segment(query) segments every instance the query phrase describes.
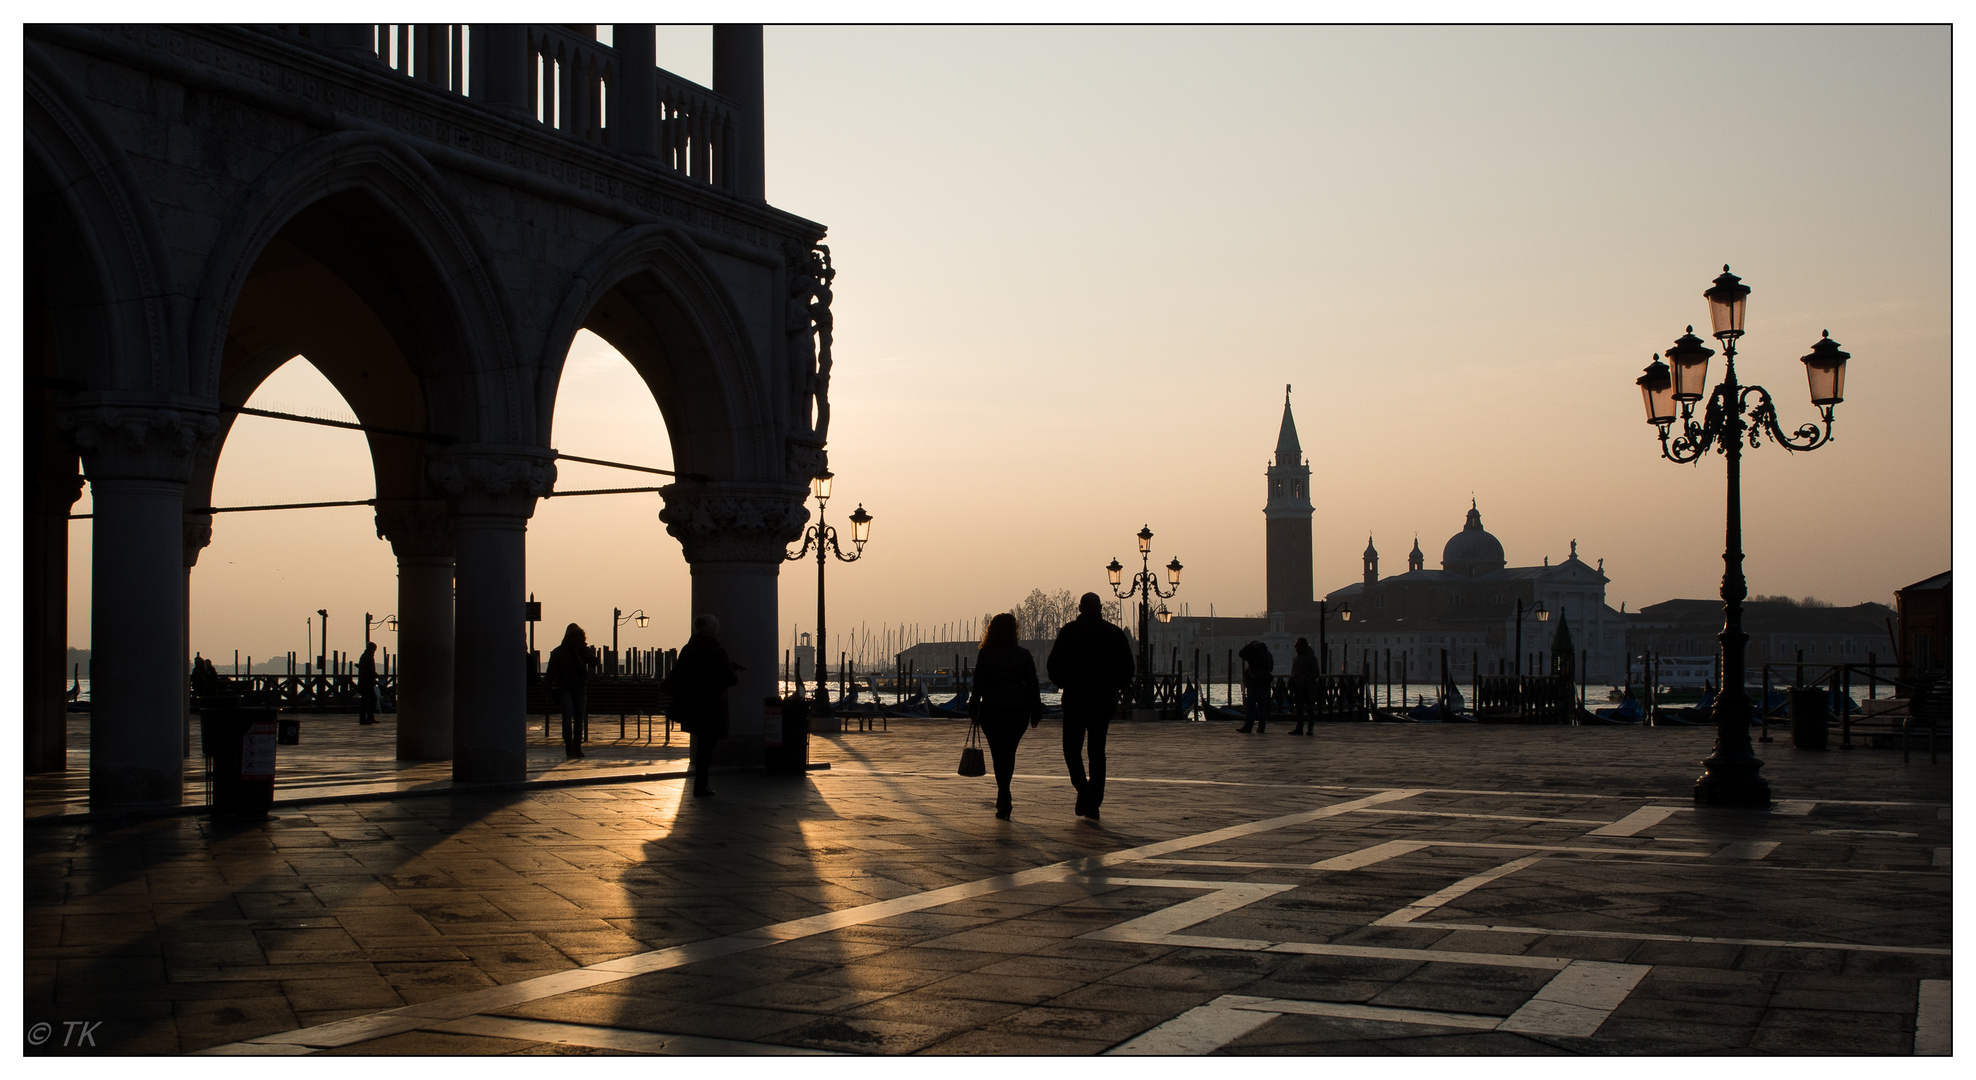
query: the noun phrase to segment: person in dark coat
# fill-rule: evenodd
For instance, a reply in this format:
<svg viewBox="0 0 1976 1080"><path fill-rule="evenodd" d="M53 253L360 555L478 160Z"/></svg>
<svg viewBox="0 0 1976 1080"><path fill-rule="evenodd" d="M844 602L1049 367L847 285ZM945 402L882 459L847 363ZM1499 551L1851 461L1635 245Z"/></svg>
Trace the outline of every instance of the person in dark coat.
<svg viewBox="0 0 1976 1080"><path fill-rule="evenodd" d="M1103 618L1101 597L1089 591L1081 597L1078 617L1061 628L1045 665L1050 679L1063 693L1063 751L1069 775L1077 794L1074 813L1079 817L1098 818L1104 793L1107 727L1121 696L1136 671L1131 645L1124 631ZM1088 737L1090 770L1087 778L1084 764L1084 749Z"/></svg>
<svg viewBox="0 0 1976 1080"><path fill-rule="evenodd" d="M375 642L366 642L365 648L357 663L357 691L359 702L359 725L371 725L376 723L376 713L379 707L378 698L378 676L376 658L377 646Z"/></svg>
<svg viewBox="0 0 1976 1080"><path fill-rule="evenodd" d="M560 644L551 652L545 676L549 689L560 705L562 712L562 733L568 759L583 758L585 754L582 747L587 735L587 712L586 691L591 655L585 633L578 624L570 623Z"/></svg>
<svg viewBox="0 0 1976 1080"><path fill-rule="evenodd" d="M1010 788L1016 750L1025 729L1039 725L1043 709L1033 656L1019 644L1017 623L1011 613L1001 613L991 619L978 653L968 707L970 718L979 723L988 740L998 787L996 818L1008 820L1013 812Z"/></svg>
<svg viewBox="0 0 1976 1080"><path fill-rule="evenodd" d="M1300 637L1295 641L1295 655L1292 662L1289 680L1297 723L1291 734L1314 735L1315 721L1315 700L1317 688L1318 669L1317 658L1307 639Z"/></svg>
<svg viewBox="0 0 1976 1080"><path fill-rule="evenodd" d="M1248 719L1238 731L1242 733L1264 733L1270 703L1269 699L1273 673L1273 657L1268 647L1258 640L1252 640L1236 654L1244 662L1243 681Z"/></svg>
<svg viewBox="0 0 1976 1080"><path fill-rule="evenodd" d="M715 616L703 613L694 620L692 636L679 653L673 669L660 686L673 697L667 713L690 735L690 758L695 796L711 796L716 793L710 784L710 763L717 743L729 733L728 687L736 685L739 666L731 662L718 638L719 624Z"/></svg>

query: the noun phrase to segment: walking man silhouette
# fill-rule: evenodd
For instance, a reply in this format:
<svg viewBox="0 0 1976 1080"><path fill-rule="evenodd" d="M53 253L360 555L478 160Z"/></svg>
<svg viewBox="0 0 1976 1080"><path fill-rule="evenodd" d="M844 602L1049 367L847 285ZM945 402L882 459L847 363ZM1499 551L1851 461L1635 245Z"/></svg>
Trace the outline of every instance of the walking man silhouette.
<svg viewBox="0 0 1976 1080"><path fill-rule="evenodd" d="M1123 630L1102 618L1102 602L1098 594L1087 592L1081 597L1078 617L1060 630L1046 663L1048 677L1062 690L1064 754L1071 782L1077 791L1075 812L1078 817L1099 818L1104 790L1108 725L1121 694L1136 672L1131 646ZM1088 737L1090 770L1087 778L1084 763L1084 749Z"/></svg>
<svg viewBox="0 0 1976 1080"><path fill-rule="evenodd" d="M1270 706L1270 694L1272 682L1273 657L1269 649L1260 640L1253 640L1238 652L1237 656L1244 662L1243 680L1247 711L1247 720L1237 731L1248 734L1252 729L1259 734L1264 733Z"/></svg>

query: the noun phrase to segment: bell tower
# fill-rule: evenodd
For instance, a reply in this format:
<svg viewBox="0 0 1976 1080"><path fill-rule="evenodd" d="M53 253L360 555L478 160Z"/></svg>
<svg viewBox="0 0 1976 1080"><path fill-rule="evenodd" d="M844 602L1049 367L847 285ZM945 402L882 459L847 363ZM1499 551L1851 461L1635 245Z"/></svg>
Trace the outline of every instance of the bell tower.
<svg viewBox="0 0 1976 1080"><path fill-rule="evenodd" d="M1363 555L1364 572L1363 581L1368 590L1377 584L1379 555L1374 546L1372 537L1369 533L1367 547Z"/></svg>
<svg viewBox="0 0 1976 1080"><path fill-rule="evenodd" d="M1286 384L1285 404L1273 462L1267 470L1266 531L1266 599L1268 612L1301 612L1313 606L1312 518L1314 510L1310 497L1310 469L1302 455L1290 405L1290 385Z"/></svg>

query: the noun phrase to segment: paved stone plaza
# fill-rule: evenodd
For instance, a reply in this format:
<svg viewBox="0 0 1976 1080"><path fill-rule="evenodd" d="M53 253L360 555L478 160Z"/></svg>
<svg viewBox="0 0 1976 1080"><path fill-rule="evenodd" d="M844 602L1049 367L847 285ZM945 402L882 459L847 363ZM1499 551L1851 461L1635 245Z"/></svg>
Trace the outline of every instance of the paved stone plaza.
<svg viewBox="0 0 1976 1080"><path fill-rule="evenodd" d="M412 1054L1941 1054L1951 1047L1951 760L1884 749L1814 752L1760 744L1778 803L1768 812L1693 809L1690 788L1712 730L1328 725L1314 737L1242 736L1226 725L1115 725L1103 823L1075 819L1054 722L1029 733L1019 756L1013 822L992 817L993 780L952 774L966 725L928 719L813 739L811 758L833 766L800 779L730 772L712 800L686 795L680 749L608 742L568 766L536 747L530 786L472 791L390 765L390 729L306 720L304 748L284 747L285 802L268 823L216 823L201 815L73 820L73 790L31 777L25 844L26 1026L29 1053Z"/></svg>

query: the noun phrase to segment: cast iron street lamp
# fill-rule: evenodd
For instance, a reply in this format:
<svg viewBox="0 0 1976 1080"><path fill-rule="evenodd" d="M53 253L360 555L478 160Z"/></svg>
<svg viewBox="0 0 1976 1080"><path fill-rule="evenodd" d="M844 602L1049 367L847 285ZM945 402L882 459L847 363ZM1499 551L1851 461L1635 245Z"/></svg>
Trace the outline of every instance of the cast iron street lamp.
<svg viewBox="0 0 1976 1080"><path fill-rule="evenodd" d="M833 475L826 471L813 478L811 488L818 502L818 521L805 531L803 547L797 552L785 552L785 560L792 561L804 558L814 546L816 553L818 581L815 678L816 684L814 712L827 717L831 712L827 691L825 584L826 550L842 561L852 562L861 557L864 545L868 540L872 518L860 504L849 519L853 529L854 553L847 555L840 549L838 532L823 521L823 511L831 494Z"/></svg>
<svg viewBox="0 0 1976 1080"><path fill-rule="evenodd" d="M1522 599L1518 598L1516 602L1515 627L1515 644L1516 672L1520 677L1523 673L1524 656L1521 646L1521 621L1526 612ZM1533 608L1528 609L1529 613L1534 614L1540 623L1547 622L1551 613L1539 600Z"/></svg>
<svg viewBox="0 0 1976 1080"><path fill-rule="evenodd" d="M1138 708L1151 708L1153 704L1153 685L1149 676L1150 646L1148 637L1149 621L1149 603L1156 598L1162 600L1176 596L1183 568L1176 556L1166 567L1171 590L1163 590L1149 568L1150 545L1153 534L1148 527L1143 526L1137 536L1142 559L1142 570L1135 575L1130 586L1120 590L1124 568L1115 557L1106 568L1115 597L1121 601L1137 595L1139 599L1138 633L1139 647L1136 704Z"/></svg>
<svg viewBox="0 0 1976 1080"><path fill-rule="evenodd" d="M1702 421L1693 419L1694 404L1703 400L1710 350L1689 330L1666 352L1673 369L1657 355L1638 381L1650 423L1657 427L1664 458L1681 463L1696 461L1712 447L1727 459L1727 494L1723 584L1724 626L1719 636L1722 683L1714 708L1718 729L1714 749L1696 783L1694 800L1705 805L1768 806L1772 796L1748 734L1753 712L1745 690L1745 635L1742 625L1742 603L1748 593L1742 567L1740 465L1743 441L1755 448L1763 435L1790 451L1810 451L1831 439L1834 406L1842 401L1846 354L1825 332L1804 358L1812 404L1820 409L1823 428L1809 422L1788 434L1780 427L1771 395L1761 386L1739 384L1734 366L1737 340L1743 335L1748 288L1726 267L1706 292L1714 337L1724 343L1725 379L1710 392ZM1681 429L1670 438L1678 402Z"/></svg>
<svg viewBox="0 0 1976 1080"><path fill-rule="evenodd" d="M365 617L366 624L365 639L366 646L371 643L371 632L379 627L387 628L395 633L398 629L398 620L394 613L379 620L373 620L370 613L366 612Z"/></svg>
<svg viewBox="0 0 1976 1080"><path fill-rule="evenodd" d="M1326 639L1326 627L1328 619L1328 602L1321 600L1317 603L1320 609L1319 636L1320 674L1329 674L1328 645ZM1342 605L1339 613L1342 622L1350 622L1352 615L1348 603Z"/></svg>
<svg viewBox="0 0 1976 1080"><path fill-rule="evenodd" d="M650 621L641 608L629 614L622 613L620 609L614 607L613 612L612 645L611 649L612 667L612 675L620 674L618 643L618 627L634 620L638 628L645 628Z"/></svg>

